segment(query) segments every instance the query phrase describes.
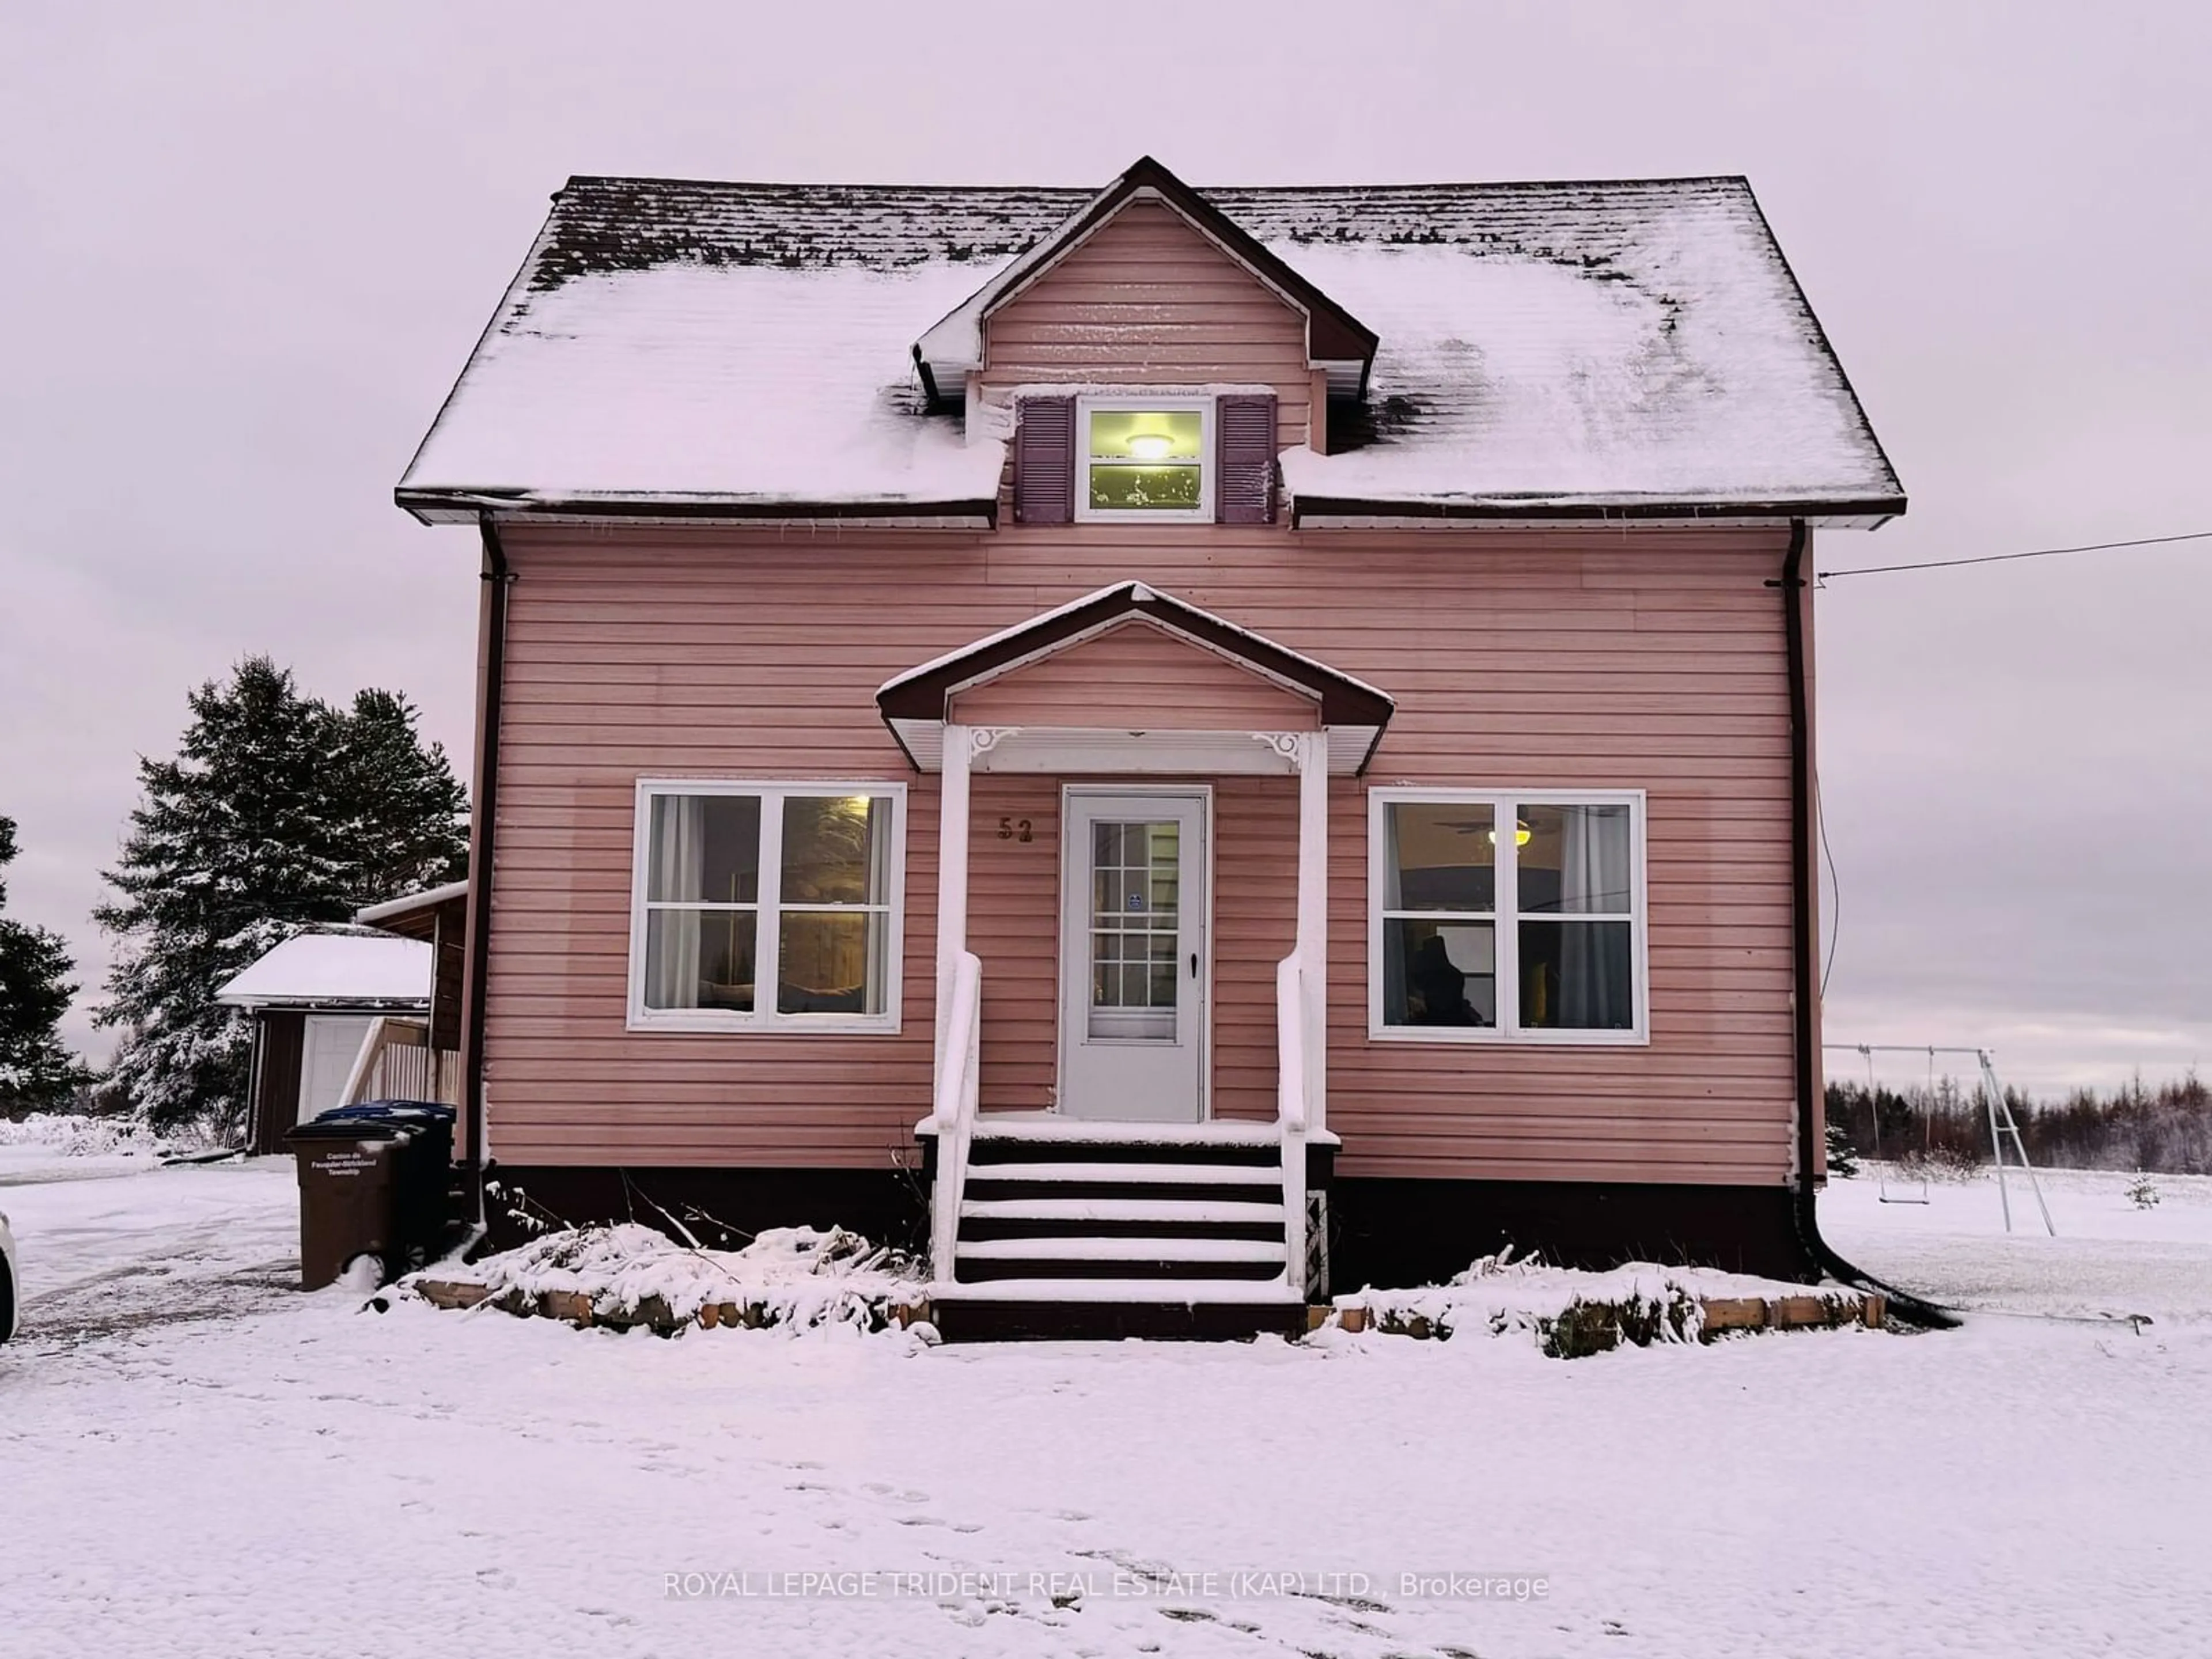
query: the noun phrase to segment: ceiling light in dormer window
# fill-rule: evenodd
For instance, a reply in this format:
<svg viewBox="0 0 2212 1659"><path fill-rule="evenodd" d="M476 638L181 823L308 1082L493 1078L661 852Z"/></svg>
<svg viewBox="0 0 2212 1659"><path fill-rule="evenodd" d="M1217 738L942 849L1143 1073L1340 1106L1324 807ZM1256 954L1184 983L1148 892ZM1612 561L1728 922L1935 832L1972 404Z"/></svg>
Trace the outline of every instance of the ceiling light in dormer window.
<svg viewBox="0 0 2212 1659"><path fill-rule="evenodd" d="M1079 484L1079 518L1141 516L1163 520L1205 520L1212 516L1210 470L1204 458L1211 449L1213 400L1195 398L1159 403L1109 398L1078 399L1078 446L1085 476Z"/></svg>

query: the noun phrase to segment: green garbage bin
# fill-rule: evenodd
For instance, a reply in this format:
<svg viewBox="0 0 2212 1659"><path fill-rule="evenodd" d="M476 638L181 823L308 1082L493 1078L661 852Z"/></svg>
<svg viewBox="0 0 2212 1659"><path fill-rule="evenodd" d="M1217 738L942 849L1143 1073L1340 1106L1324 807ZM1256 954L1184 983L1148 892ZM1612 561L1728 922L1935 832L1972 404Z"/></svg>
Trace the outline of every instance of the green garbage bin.
<svg viewBox="0 0 2212 1659"><path fill-rule="evenodd" d="M301 1288L312 1291L335 1282L359 1256L375 1257L385 1281L428 1259L442 1242L446 1230L453 1109L435 1103L375 1102L329 1111L289 1132L286 1143L295 1156L300 1193Z"/></svg>

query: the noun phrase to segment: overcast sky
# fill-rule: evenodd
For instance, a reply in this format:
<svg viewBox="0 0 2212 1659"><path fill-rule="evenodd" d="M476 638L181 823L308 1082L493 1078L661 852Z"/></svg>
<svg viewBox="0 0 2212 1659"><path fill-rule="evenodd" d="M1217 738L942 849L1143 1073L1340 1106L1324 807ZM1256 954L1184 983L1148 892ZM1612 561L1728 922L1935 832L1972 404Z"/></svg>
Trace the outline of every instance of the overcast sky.
<svg viewBox="0 0 2212 1659"><path fill-rule="evenodd" d="M1164 9L936 3L620 8L554 3L102 6L11 0L0 15L0 810L21 824L9 909L70 937L87 987L70 1033L84 1042L108 947L87 921L136 791L136 756L173 752L189 686L268 651L331 698L371 683L404 690L466 770L477 572L473 532L425 530L392 507L390 490L566 175L580 172L774 179L1099 185L1146 150L1200 185L1748 173L1912 497L1905 522L1820 539L1827 569L2212 528L2212 9L2198 5L1907 4L1761 5L1193 4ZM2010 1075L2040 1087L2168 1075L2212 1055L2211 541L2169 548L1837 582L1819 598L1819 720L1825 809L1843 901L1826 1020L1836 1039L1993 1043Z"/></svg>

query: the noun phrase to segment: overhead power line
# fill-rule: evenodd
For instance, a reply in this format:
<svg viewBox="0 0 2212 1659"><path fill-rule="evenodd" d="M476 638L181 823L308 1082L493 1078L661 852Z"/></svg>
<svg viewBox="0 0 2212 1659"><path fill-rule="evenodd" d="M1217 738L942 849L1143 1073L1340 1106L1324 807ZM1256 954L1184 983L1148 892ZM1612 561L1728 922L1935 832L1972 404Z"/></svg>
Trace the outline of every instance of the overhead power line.
<svg viewBox="0 0 2212 1659"><path fill-rule="evenodd" d="M1863 574L1908 572L2054 556L2088 552L2172 544L2203 539L2212 539L2212 529L2173 535L2035 550L2009 553L1875 567L1860 567L1817 572L1820 580Z"/></svg>

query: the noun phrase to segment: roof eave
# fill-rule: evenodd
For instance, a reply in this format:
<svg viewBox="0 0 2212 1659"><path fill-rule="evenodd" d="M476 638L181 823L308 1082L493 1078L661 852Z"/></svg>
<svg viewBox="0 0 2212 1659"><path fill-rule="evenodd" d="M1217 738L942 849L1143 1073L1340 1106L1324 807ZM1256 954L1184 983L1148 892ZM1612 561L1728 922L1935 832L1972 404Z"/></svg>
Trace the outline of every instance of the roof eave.
<svg viewBox="0 0 2212 1659"><path fill-rule="evenodd" d="M999 503L996 496L926 501L884 500L783 501L696 495L665 495L551 496L525 491L474 489L401 489L395 491L395 502L425 524L475 523L485 513L513 517L634 521L642 520L784 523L862 520L892 524L926 523L932 527L995 529Z"/></svg>
<svg viewBox="0 0 2212 1659"><path fill-rule="evenodd" d="M218 994L213 1000L219 1004L246 1011L343 1009L370 1012L380 1012L409 1013L427 1012L430 1005L428 997L366 997L331 994L276 994L232 997Z"/></svg>
<svg viewBox="0 0 2212 1659"><path fill-rule="evenodd" d="M437 934L441 913L459 921L471 888L465 878L359 909L353 915L356 925L373 927L398 936L430 943Z"/></svg>
<svg viewBox="0 0 2212 1659"><path fill-rule="evenodd" d="M1905 514L1905 496L1744 500L1633 498L1572 500L1555 498L1463 500L1304 495L1291 501L1292 528L1329 528L1348 520L1365 525L1378 520L1421 525L1461 524L1482 525L1656 522L1783 522L1802 520L1826 526L1875 528Z"/></svg>

